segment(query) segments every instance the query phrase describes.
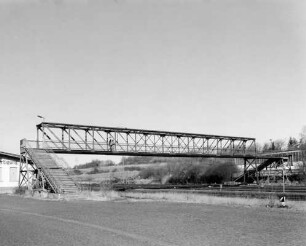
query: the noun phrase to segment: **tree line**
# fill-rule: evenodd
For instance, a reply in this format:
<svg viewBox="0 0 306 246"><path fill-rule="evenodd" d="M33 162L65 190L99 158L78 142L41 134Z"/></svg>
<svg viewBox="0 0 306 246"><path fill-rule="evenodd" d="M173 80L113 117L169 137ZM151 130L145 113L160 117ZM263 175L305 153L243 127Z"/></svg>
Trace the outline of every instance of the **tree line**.
<svg viewBox="0 0 306 246"><path fill-rule="evenodd" d="M287 141L284 139L278 139L274 140L270 139L270 142L266 142L262 145L258 144L257 146L257 150L262 152L269 151L289 150L306 150L306 126L303 126L302 130L298 139L294 137L290 136L288 140Z"/></svg>

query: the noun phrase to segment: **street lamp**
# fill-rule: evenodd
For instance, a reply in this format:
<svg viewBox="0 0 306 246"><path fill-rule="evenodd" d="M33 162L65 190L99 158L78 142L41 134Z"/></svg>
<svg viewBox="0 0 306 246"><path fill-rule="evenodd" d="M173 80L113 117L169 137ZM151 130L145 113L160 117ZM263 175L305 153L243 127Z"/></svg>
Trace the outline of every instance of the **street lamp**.
<svg viewBox="0 0 306 246"><path fill-rule="evenodd" d="M42 123L43 122L45 121L45 117L41 116L42 115L37 115L37 117L42 119Z"/></svg>
<svg viewBox="0 0 306 246"><path fill-rule="evenodd" d="M44 126L42 126L42 131L43 137L42 135L43 141L43 147L45 147L45 137ZM45 117L40 115L37 115L37 117L42 119L42 123L45 122ZM37 136L37 142L38 140L38 134ZM38 128L37 130L37 135L38 133ZM37 143L38 145L38 142Z"/></svg>

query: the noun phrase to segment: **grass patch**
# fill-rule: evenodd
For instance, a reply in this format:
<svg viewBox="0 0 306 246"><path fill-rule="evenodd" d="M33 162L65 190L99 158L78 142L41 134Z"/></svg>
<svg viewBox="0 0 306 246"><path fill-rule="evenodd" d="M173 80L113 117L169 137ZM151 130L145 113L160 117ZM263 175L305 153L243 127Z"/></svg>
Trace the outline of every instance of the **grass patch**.
<svg viewBox="0 0 306 246"><path fill-rule="evenodd" d="M232 197L221 197L212 195L195 193L190 193L164 192L132 191L130 192L122 192L121 196L131 199L140 200L165 201L170 202L195 203L214 205L239 206L259 207L276 208L280 207L280 203L277 196L273 196L263 199L254 198ZM306 211L306 201L288 201L288 199L286 203L289 209L298 210Z"/></svg>
<svg viewBox="0 0 306 246"><path fill-rule="evenodd" d="M109 190L105 189L107 190L95 191L84 191L77 193L79 194L67 195L62 198L65 200L84 200L103 201L108 201L121 200L123 199L118 192L111 190Z"/></svg>
<svg viewBox="0 0 306 246"><path fill-rule="evenodd" d="M27 188L26 186L21 186L23 187L16 187L13 192L13 194L15 194L22 195L26 193L24 192L28 189Z"/></svg>

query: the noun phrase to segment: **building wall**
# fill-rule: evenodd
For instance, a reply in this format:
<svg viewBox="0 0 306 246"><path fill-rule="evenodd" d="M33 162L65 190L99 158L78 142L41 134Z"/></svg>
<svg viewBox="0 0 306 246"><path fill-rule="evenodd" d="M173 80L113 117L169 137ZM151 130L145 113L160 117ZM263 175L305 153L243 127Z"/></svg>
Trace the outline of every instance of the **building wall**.
<svg viewBox="0 0 306 246"><path fill-rule="evenodd" d="M0 158L0 188L12 187L16 187L18 186L19 176L19 163L14 161L2 158L1 160Z"/></svg>

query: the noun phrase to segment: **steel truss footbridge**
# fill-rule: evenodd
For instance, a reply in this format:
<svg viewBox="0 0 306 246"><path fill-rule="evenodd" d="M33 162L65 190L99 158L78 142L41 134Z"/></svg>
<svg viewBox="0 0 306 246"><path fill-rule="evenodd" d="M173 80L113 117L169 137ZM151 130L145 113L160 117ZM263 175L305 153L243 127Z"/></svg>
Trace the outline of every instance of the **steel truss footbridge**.
<svg viewBox="0 0 306 246"><path fill-rule="evenodd" d="M182 157L223 158L239 158L244 160L244 168L243 181L246 181L249 169L259 171L260 165L257 160L262 159L269 160L268 165L283 158L277 156L259 156L256 151L256 142L255 138L187 133L127 128L111 127L46 122L42 122L36 126L37 130L37 139L32 141L23 139L21 142L21 171L20 185L28 184L33 175L29 174L29 159L32 170L39 170L40 175L37 178L51 184L49 188L56 193L64 192L65 188L68 191L72 185L68 186L57 180L59 176L66 176L63 174L53 175L54 169L63 169L56 159L55 154L80 154L140 156ZM68 178L64 178L65 183Z"/></svg>
<svg viewBox="0 0 306 246"><path fill-rule="evenodd" d="M183 157L208 157L233 158L231 157L242 158L247 157L251 158L256 156L255 138L210 135L163 131L157 131L138 129L124 128L104 127L83 125L67 124L45 122L37 125L37 137L36 144L37 148L42 148L47 147L51 149L56 153L87 154L120 155L134 156L139 155Z"/></svg>

